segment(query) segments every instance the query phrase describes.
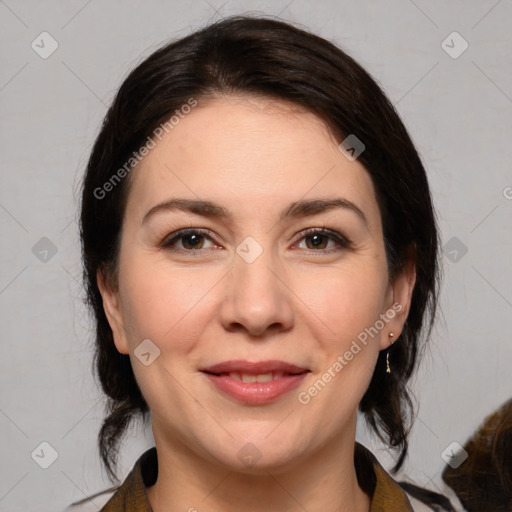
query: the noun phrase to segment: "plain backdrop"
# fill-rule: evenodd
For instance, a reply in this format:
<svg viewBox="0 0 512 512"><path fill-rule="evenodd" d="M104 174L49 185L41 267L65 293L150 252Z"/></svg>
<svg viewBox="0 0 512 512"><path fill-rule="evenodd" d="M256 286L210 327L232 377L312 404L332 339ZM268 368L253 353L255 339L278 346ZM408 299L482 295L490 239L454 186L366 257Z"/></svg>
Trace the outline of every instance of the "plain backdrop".
<svg viewBox="0 0 512 512"><path fill-rule="evenodd" d="M1 324L0 395L0 511L9 512L61 510L71 502L109 486L97 455L96 438L103 414L103 400L92 374L92 322L82 302L81 270L77 224L77 191L91 147L107 109L124 77L138 62L169 39L180 37L221 17L237 13L262 13L295 22L343 47L377 79L399 111L418 148L427 169L438 214L444 248L441 305L443 311L431 340L431 348L413 384L420 406L404 474L431 489L442 488L443 451L454 441L462 445L484 417L511 396L512 230L512 75L511 71L512 3L508 0L450 2L397 0L384 2L327 0L245 1L205 0L181 1L26 1L0 0L0 150L1 176L0 199L1 251L0 298ZM122 448L120 475L124 478L138 456L153 443L151 433L133 427ZM392 460L389 453L359 426L358 436L389 469Z"/></svg>

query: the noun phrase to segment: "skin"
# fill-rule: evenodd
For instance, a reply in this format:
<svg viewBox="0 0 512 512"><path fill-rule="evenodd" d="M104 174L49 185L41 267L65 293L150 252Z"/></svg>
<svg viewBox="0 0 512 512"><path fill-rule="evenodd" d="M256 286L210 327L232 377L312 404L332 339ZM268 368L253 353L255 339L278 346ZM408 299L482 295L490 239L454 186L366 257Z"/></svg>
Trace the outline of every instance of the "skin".
<svg viewBox="0 0 512 512"><path fill-rule="evenodd" d="M353 463L357 407L371 380L379 351L388 347L390 331L398 338L406 320L415 279L413 261L392 283L389 279L382 232L381 218L371 178L362 165L343 156L321 119L286 102L252 97L226 96L202 101L153 148L133 173L121 238L118 288L109 288L100 273L97 279L118 352L129 354L138 384L150 408L159 465L158 481L147 492L154 512L168 510L229 511L242 509L246 511L369 511L370 499L358 486ZM268 405L245 405L216 390L198 368L233 359L286 361L311 370L299 387ZM348 349L356 336L390 310L395 302L403 308L306 406L298 402L298 394L308 389ZM344 198L358 205L368 222L349 209L339 208L308 217L279 220L279 213L296 200ZM230 210L232 218L220 220L177 210L160 212L142 219L155 205L176 197L212 201ZM264 251L250 264L236 253L236 248L248 235L254 238ZM144 339L149 339L160 349L160 356L146 367L133 353ZM351 247L342 247L329 237L303 236L304 229L325 227L351 240ZM206 229L211 237L181 238L165 249L159 243L173 239L177 231L191 227ZM248 443L254 444L262 458L249 468L236 453Z"/></svg>

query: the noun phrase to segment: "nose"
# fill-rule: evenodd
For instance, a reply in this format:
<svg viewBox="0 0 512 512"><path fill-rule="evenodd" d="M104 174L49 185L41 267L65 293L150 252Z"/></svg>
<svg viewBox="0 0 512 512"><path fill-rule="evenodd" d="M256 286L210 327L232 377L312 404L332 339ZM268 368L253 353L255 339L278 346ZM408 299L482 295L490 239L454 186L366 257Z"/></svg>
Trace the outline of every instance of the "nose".
<svg viewBox="0 0 512 512"><path fill-rule="evenodd" d="M252 336L261 337L268 333L283 332L288 330L292 327L294 318L293 301L293 294L289 286L285 268L277 262L273 261L272 255L265 251L254 261L250 264L236 254L235 261L228 279L225 298L221 308L221 320L224 328L229 332L244 331Z"/></svg>

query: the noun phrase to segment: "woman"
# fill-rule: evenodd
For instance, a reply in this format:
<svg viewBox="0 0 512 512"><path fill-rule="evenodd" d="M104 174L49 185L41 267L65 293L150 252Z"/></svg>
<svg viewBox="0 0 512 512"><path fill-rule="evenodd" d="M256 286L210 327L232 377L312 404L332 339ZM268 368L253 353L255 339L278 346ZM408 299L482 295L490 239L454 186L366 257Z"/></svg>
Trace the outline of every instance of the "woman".
<svg viewBox="0 0 512 512"><path fill-rule="evenodd" d="M99 449L106 468L113 479L119 440L134 415L150 418L156 446L145 452L102 510L311 511L413 510L406 493L355 438L357 410L361 411L376 434L398 453L395 471L403 465L413 408L407 386L434 320L438 289L438 234L425 171L403 124L378 86L356 62L329 42L281 21L233 16L155 51L126 78L109 110L90 157L83 185L81 228L84 274L89 303L96 318L96 368L110 407L99 435ZM450 505L442 497L408 485L407 489L432 504Z"/></svg>

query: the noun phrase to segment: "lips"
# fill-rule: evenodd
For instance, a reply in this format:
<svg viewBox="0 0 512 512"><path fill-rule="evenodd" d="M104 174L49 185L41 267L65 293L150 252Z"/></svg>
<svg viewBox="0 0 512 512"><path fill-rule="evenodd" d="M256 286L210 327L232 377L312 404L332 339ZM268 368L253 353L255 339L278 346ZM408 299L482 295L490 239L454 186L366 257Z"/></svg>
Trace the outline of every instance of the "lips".
<svg viewBox="0 0 512 512"><path fill-rule="evenodd" d="M234 360L219 363L202 369L200 370L209 373L218 374L234 372L238 372L244 374L253 375L264 374L272 372L279 372L296 375L310 370L283 361L275 360L270 360L258 362L251 362L243 360Z"/></svg>
<svg viewBox="0 0 512 512"><path fill-rule="evenodd" d="M257 362L238 360L222 362L202 369L201 370L216 389L241 402L249 404L261 404L273 401L297 387L310 370L282 361L273 360Z"/></svg>

